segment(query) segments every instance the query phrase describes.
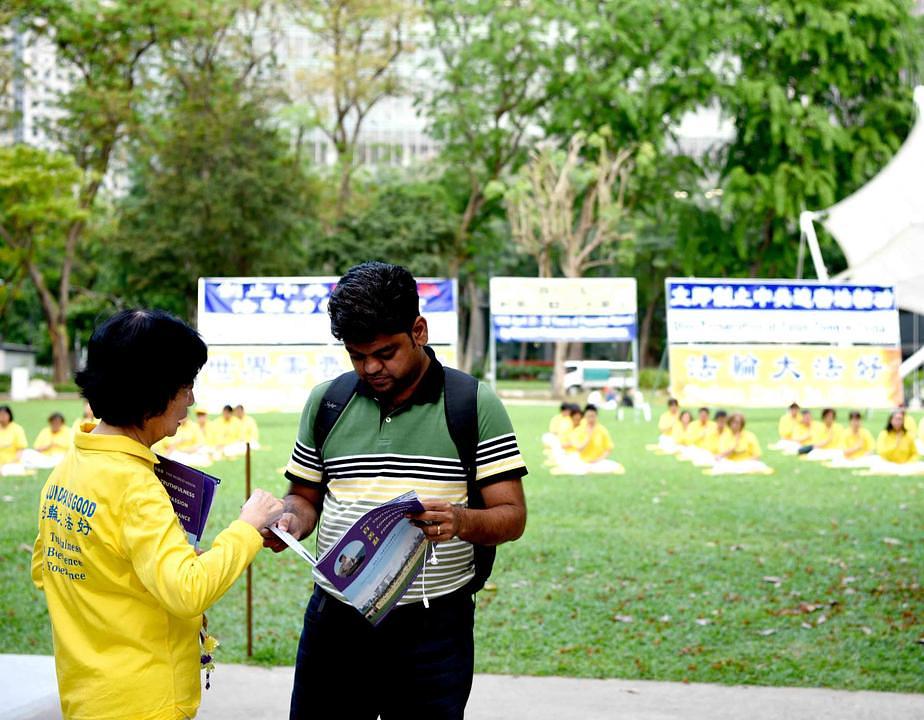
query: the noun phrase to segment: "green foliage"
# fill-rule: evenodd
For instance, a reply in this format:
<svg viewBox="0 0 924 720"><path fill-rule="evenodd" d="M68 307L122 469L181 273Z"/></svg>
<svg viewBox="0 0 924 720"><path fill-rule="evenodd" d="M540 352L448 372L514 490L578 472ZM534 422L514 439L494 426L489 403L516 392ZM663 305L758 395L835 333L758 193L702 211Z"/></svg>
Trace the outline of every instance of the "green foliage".
<svg viewBox="0 0 924 720"><path fill-rule="evenodd" d="M404 178L398 178L377 190L363 210L345 216L328 235L320 235L310 244L308 266L318 273L341 274L352 265L371 259L380 259L405 265L417 276L438 276L443 274L451 256L458 217L452 205L450 196L440 184L431 182L414 182Z"/></svg>
<svg viewBox="0 0 924 720"><path fill-rule="evenodd" d="M642 368L639 372L639 387L646 390L656 390L667 389L669 382L669 373L659 368Z"/></svg>

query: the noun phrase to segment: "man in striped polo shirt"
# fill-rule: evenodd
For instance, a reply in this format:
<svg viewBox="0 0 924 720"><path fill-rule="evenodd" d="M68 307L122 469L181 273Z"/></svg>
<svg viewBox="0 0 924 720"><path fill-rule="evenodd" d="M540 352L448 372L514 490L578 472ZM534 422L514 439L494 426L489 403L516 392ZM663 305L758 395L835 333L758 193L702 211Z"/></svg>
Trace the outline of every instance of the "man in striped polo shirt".
<svg viewBox="0 0 924 720"><path fill-rule="evenodd" d="M315 573L315 589L307 608L297 658L290 718L311 718L320 696L337 699L337 718L426 718L430 720L462 718L472 683L474 605L472 587L475 569L473 544L491 546L519 538L525 528L526 510L521 478L527 473L506 411L490 388L478 383L475 476L484 509L468 508L467 474L450 432L444 407L445 371L428 346L427 320L420 315L416 281L405 268L371 261L350 269L332 293L329 304L332 334L343 341L359 380L358 388L320 448L314 442L315 418L330 382L314 387L303 410L295 446L286 473L291 482L279 526L301 539L311 533L320 519L317 552L321 555L354 521L376 505L415 489L426 510L415 517L438 556L438 564L427 566L392 612L374 628L324 579ZM265 543L279 551L283 546L273 537Z"/></svg>

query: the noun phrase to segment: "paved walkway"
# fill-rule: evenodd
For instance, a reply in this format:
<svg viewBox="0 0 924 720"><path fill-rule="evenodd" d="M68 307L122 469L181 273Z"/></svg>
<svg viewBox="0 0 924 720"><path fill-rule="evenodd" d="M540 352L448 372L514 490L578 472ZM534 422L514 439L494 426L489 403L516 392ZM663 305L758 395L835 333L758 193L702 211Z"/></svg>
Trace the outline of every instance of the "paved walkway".
<svg viewBox="0 0 924 720"><path fill-rule="evenodd" d="M680 683L477 675L466 715L469 720L507 720L511 718L599 720L879 720L921 720L924 716L924 695L785 688L738 687ZM286 719L293 668L265 668L237 665L221 665L213 676L211 690L203 692L203 703L198 716L201 720L266 720ZM4 706L0 716L14 720L60 720L51 657L0 655L0 695Z"/></svg>

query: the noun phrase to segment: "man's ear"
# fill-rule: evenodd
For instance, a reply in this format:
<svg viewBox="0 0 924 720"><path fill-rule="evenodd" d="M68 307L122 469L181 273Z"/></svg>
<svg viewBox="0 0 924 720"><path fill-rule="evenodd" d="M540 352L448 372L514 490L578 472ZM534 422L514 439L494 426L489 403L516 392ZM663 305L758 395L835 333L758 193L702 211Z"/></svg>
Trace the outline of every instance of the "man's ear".
<svg viewBox="0 0 924 720"><path fill-rule="evenodd" d="M418 316L414 322L411 333L412 338L417 345L426 345L428 342L428 327L426 319L422 316Z"/></svg>

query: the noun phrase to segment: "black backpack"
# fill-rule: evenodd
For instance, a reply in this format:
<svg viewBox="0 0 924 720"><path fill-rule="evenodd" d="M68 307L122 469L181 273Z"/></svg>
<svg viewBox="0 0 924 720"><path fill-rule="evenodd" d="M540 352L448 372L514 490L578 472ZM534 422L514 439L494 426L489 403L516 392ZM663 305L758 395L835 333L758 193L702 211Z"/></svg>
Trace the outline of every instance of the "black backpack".
<svg viewBox="0 0 924 720"><path fill-rule="evenodd" d="M479 437L477 407L478 381L471 376L451 368L444 368L445 377L444 392L445 415L449 432L465 470L469 508L482 509L486 506L476 480L476 451ZM341 375L334 379L323 397L314 422L313 433L314 444L320 456L325 441L343 411L356 392L359 381L358 375L352 371ZM475 575L465 589L474 594L482 589L492 570L496 553L495 547L473 544Z"/></svg>

